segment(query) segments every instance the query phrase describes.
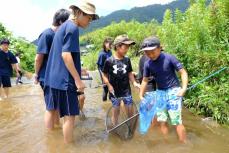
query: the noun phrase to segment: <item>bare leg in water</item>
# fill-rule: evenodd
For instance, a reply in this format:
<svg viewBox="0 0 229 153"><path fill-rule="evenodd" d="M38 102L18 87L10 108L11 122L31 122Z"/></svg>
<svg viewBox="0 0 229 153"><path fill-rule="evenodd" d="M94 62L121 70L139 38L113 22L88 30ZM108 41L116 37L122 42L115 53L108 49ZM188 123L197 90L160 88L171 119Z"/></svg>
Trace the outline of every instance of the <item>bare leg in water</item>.
<svg viewBox="0 0 229 153"><path fill-rule="evenodd" d="M9 96L9 87L5 87L3 88L5 93L5 94L4 98L8 98Z"/></svg>
<svg viewBox="0 0 229 153"><path fill-rule="evenodd" d="M65 116L64 119L63 127L64 143L68 144L69 143L73 142L73 134L75 122L75 116Z"/></svg>
<svg viewBox="0 0 229 153"><path fill-rule="evenodd" d="M83 110L85 98L84 94L78 96L79 101L80 113L80 118L81 120L85 120L86 118L86 117Z"/></svg>
<svg viewBox="0 0 229 153"><path fill-rule="evenodd" d="M118 117L120 113L120 106L118 107L112 107L112 122L113 126L117 125L118 121Z"/></svg>
<svg viewBox="0 0 229 153"><path fill-rule="evenodd" d="M165 139L167 139L168 135L168 127L167 122L160 122L160 130L162 134L163 134Z"/></svg>
<svg viewBox="0 0 229 153"><path fill-rule="evenodd" d="M184 128L183 124L179 124L181 125L177 125L175 126L178 137L180 142L182 143L186 143L186 137L185 126Z"/></svg>
<svg viewBox="0 0 229 153"><path fill-rule="evenodd" d="M59 111L56 110L54 113L55 114L54 119L54 127L55 127L59 128L60 126L60 118Z"/></svg>
<svg viewBox="0 0 229 153"><path fill-rule="evenodd" d="M44 122L45 120L45 126L48 131L52 131L54 128L54 122L56 114L54 113L57 111L53 110L50 110L52 111L46 111L45 113L45 117Z"/></svg>

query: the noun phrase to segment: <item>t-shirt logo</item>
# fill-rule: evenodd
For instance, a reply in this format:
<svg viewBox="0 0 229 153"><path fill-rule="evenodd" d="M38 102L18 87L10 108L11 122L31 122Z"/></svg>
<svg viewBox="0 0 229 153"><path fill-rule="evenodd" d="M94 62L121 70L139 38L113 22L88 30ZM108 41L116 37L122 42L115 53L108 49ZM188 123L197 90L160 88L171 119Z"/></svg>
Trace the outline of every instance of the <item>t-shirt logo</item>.
<svg viewBox="0 0 229 153"><path fill-rule="evenodd" d="M127 65L123 64L120 66L120 64L118 68L118 65L113 65L114 70L113 73L116 74L119 72L117 71L122 71L124 75L127 71L127 69L126 71Z"/></svg>

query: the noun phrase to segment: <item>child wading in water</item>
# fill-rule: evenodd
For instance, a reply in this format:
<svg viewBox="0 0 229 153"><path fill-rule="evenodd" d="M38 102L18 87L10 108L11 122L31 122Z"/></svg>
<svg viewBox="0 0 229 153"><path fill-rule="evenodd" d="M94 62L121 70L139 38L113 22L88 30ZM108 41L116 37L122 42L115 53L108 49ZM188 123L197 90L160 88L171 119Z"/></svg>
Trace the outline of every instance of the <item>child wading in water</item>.
<svg viewBox="0 0 229 153"><path fill-rule="evenodd" d="M112 109L112 121L113 125L116 125L118 121L118 117L120 108L120 104L121 100L117 98L123 97L122 98L123 102L124 102L126 111L128 113L128 117L132 115L131 111L132 111L133 100L132 99L130 85L129 81L131 81L135 87L139 87L140 85L136 82L133 74L132 73L132 69L131 62L129 58L125 56L130 46L135 44L135 42L131 40L126 36L128 35L121 35L116 37L114 41L114 48L115 52L114 55L107 59L104 66L103 71L103 76L104 82L107 86L109 91L111 94L111 99L113 108Z"/></svg>
<svg viewBox="0 0 229 153"><path fill-rule="evenodd" d="M45 75L45 82L45 93L47 92L50 97L46 98L47 104L54 106L59 111L60 117L63 117L63 128L64 142L69 143L73 141L73 133L75 122L75 116L79 114L78 97L77 92L84 92L85 86L80 77L81 75L80 45L79 44L79 27L85 28L89 25L91 21L100 18L96 14L94 5L86 1L82 1L81 5L74 5L70 6L72 13L69 20L62 24L57 31L54 37L52 46L50 52Z"/></svg>
<svg viewBox="0 0 229 153"><path fill-rule="evenodd" d="M44 93L45 93L44 89L44 85L45 73L48 59L52 44L55 33L57 31L61 24L68 20L70 14L68 10L63 9L59 9L54 15L53 18L53 22L51 27L43 31L38 38L37 51L35 59L35 64L34 62L35 68L35 78L34 83L37 84L39 83ZM51 105L45 101L46 103L46 110L44 119L45 123L45 127L49 130L52 130L53 128L53 122L55 126L59 126L59 112L54 105ZM43 95L46 97L48 96L48 93L46 92L47 93Z"/></svg>
<svg viewBox="0 0 229 153"><path fill-rule="evenodd" d="M166 122L170 121L171 125L175 126L179 139L182 143L186 142L186 137L184 125L182 123L182 118L181 114L182 106L182 99L187 89L188 80L188 76L186 71L183 67L181 63L177 60L175 56L162 52L161 51L160 40L156 37L149 37L144 40L140 51L144 51L146 55L151 59L144 63L144 69L143 78L140 91L140 97L142 100L148 83L148 79L151 73L153 75L157 84L158 89L165 93L165 97L167 105L166 109L162 111L157 113L157 121L160 122L160 129L163 134L167 135L168 129ZM178 79L176 75L176 70L181 76L182 85L181 87Z"/></svg>
<svg viewBox="0 0 229 153"><path fill-rule="evenodd" d="M2 100L1 96L1 87L3 87L5 95L3 98L8 98L9 94L9 91L11 87L11 82L10 78L13 74L13 68L16 72L18 78L20 75L17 68L17 60L13 53L9 50L10 41L7 39L5 38L1 40L0 45L0 101Z"/></svg>

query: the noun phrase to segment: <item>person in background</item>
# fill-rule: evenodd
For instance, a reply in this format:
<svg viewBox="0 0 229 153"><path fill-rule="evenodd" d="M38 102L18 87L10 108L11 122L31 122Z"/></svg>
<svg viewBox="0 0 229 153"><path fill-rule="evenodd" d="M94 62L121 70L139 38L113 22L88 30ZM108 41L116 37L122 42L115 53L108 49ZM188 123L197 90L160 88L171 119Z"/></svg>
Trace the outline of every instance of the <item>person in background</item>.
<svg viewBox="0 0 229 153"><path fill-rule="evenodd" d="M38 39L37 49L37 53L35 59L35 84L37 84L39 83L44 93L44 80L47 63L50 51L55 33L61 24L65 22L69 17L70 15L69 11L64 9L59 9L54 15L52 25L51 27L43 31L40 35ZM51 106L47 104L46 105L45 119L45 127L48 129L50 129L50 123L52 119L51 115L49 112ZM54 111L51 113L55 114L54 123L55 121L55 126L59 126L59 113L58 111ZM45 97L49 97L48 93L46 91L46 94L44 94Z"/></svg>
<svg viewBox="0 0 229 153"><path fill-rule="evenodd" d="M77 92L84 92L85 86L81 79L81 61L80 56L79 33L79 28L85 28L89 25L91 21L99 18L95 12L96 8L93 4L86 1L82 1L80 5L70 5L71 12L70 19L61 25L57 31L54 37L52 46L50 52L45 74L45 79L44 83L45 87L45 95L46 93L50 96L45 99L47 107L49 107L48 112L50 116L49 128L53 129L54 125L54 121L55 113L53 113L57 111L60 113L60 117L63 118L63 134L65 143L69 143L73 141L73 132L75 124L75 116L79 114L79 103Z"/></svg>
<svg viewBox="0 0 229 153"><path fill-rule="evenodd" d="M19 73L19 77L17 77L16 81L16 85L19 83L23 84L22 80L20 79L22 79L22 75L23 75L21 70L20 63L21 59L20 61L20 54L18 53L15 54L18 64L17 62L17 68Z"/></svg>
<svg viewBox="0 0 229 153"><path fill-rule="evenodd" d="M137 80L141 83L142 83L143 75L144 65L147 60L151 60L144 54L143 54L140 59L139 64L139 71L137 75ZM148 92L157 90L156 89L156 83L154 78L152 74L149 78L148 85L147 84L147 89L146 91Z"/></svg>
<svg viewBox="0 0 229 153"><path fill-rule="evenodd" d="M113 42L112 38L106 38L103 43L103 48L101 52L99 54L97 62L98 70L102 81L103 87L103 92L102 99L103 101L107 101L108 92L108 88L104 83L102 77L102 72L106 59L107 59L112 56L112 50L111 52L112 42ZM109 97L110 99L110 94Z"/></svg>
<svg viewBox="0 0 229 153"><path fill-rule="evenodd" d="M17 77L19 77L19 73L17 67L17 60L13 53L9 50L10 41L7 39L5 38L1 40L0 45L0 88L3 87L5 95L4 94L3 98L8 98L9 96L9 90L11 86L11 82L10 78L13 74L13 68L16 72ZM1 89L0 92L0 100L2 100L1 93Z"/></svg>

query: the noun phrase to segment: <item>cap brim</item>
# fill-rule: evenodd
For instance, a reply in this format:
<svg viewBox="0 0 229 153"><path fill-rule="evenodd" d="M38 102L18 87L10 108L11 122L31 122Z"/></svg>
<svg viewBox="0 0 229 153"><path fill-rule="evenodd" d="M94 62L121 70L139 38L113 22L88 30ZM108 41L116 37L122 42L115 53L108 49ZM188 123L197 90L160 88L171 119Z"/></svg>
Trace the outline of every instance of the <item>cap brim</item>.
<svg viewBox="0 0 229 153"><path fill-rule="evenodd" d="M139 52L148 51L149 51L153 50L157 48L157 46L153 46L155 47L147 47L140 50Z"/></svg>
<svg viewBox="0 0 229 153"><path fill-rule="evenodd" d="M128 41L120 42L127 45L135 45L136 43L134 41L130 40Z"/></svg>

